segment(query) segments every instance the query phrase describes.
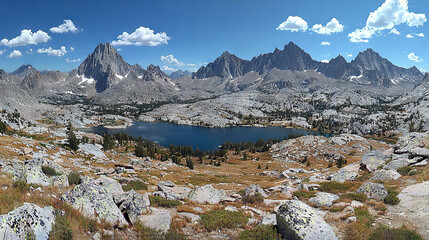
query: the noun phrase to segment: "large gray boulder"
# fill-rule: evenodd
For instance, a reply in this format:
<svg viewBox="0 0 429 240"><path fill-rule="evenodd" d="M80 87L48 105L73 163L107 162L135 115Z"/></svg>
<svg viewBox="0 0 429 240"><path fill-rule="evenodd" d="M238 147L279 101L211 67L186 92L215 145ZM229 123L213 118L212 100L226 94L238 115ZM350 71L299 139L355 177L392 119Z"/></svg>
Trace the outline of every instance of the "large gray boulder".
<svg viewBox="0 0 429 240"><path fill-rule="evenodd" d="M373 174L373 175L370 179L370 180L377 181L382 181L395 180L401 177L401 175L395 170L376 170Z"/></svg>
<svg viewBox="0 0 429 240"><path fill-rule="evenodd" d="M336 240L338 239L334 232L332 227L326 223L322 217L316 213L315 209L300 201L296 200L288 200L285 204L281 205L277 213L277 226L279 231L284 238L290 240Z"/></svg>
<svg viewBox="0 0 429 240"><path fill-rule="evenodd" d="M203 204L205 203L212 204L216 204L220 202L226 197L226 193L225 190L218 190L214 188L211 184L210 184L192 190L189 195L189 200Z"/></svg>
<svg viewBox="0 0 429 240"><path fill-rule="evenodd" d="M138 220L138 216L149 211L150 203L150 202L149 198L147 194L141 194L137 193L133 190L126 192L119 195L114 195L114 200L116 204L119 208L129 220L132 224L135 224Z"/></svg>
<svg viewBox="0 0 429 240"><path fill-rule="evenodd" d="M330 180L333 181L343 183L346 181L353 181L359 176L358 171L359 173L360 163L356 162L351 164L350 164L338 170L337 172L330 176Z"/></svg>
<svg viewBox="0 0 429 240"><path fill-rule="evenodd" d="M159 192L158 191L155 195L163 197L170 200L183 200L187 199L192 189L191 189L187 187L177 186L173 183L170 181L166 181L164 182L160 182L157 184Z"/></svg>
<svg viewBox="0 0 429 240"><path fill-rule="evenodd" d="M394 148L396 154L410 153L413 149L417 148L421 148L425 147L425 143L429 143L429 134L427 133L421 133L413 132L401 137Z"/></svg>
<svg viewBox="0 0 429 240"><path fill-rule="evenodd" d="M388 194L388 192L385 187L381 184L377 183L364 183L356 191L356 193L362 193L366 194L368 198L374 199L382 201Z"/></svg>
<svg viewBox="0 0 429 240"><path fill-rule="evenodd" d="M331 207L333 204L333 202L339 199L339 196L335 194L323 192L317 192L315 197L310 198L309 200L311 204L315 207L323 207L321 206L327 207Z"/></svg>
<svg viewBox="0 0 429 240"><path fill-rule="evenodd" d="M268 197L268 196L265 192L259 185L255 184L252 184L246 188L245 191L245 196L247 197L251 196L255 196L256 194L260 194L263 198Z"/></svg>
<svg viewBox="0 0 429 240"><path fill-rule="evenodd" d="M361 163L361 168L364 169L369 170L367 171L372 172L375 170L377 170L378 167L384 164L388 160L388 156L384 155L382 151L368 151L362 156Z"/></svg>
<svg viewBox="0 0 429 240"><path fill-rule="evenodd" d="M34 236L36 240L46 240L49 238L49 234L52 228L55 218L53 207L50 206L42 208L34 204L28 203L24 203L24 205L4 215L0 215L0 240L25 239L29 236Z"/></svg>
<svg viewBox="0 0 429 240"><path fill-rule="evenodd" d="M80 152L87 155L92 155L97 158L100 159L107 159L107 157L103 152L101 149L102 149L102 146L98 144L93 145L95 144L83 143L85 144L79 144L79 152Z"/></svg>
<svg viewBox="0 0 429 240"><path fill-rule="evenodd" d="M71 205L75 209L81 211L84 216L96 219L99 221L103 220L113 225L120 226L124 226L128 224L122 213L115 203L112 194L103 186L98 185L94 183L94 181L86 178L82 178L82 183L76 186L75 188L63 195L62 199Z"/></svg>
<svg viewBox="0 0 429 240"><path fill-rule="evenodd" d="M151 208L151 214L147 214L139 216L139 221L145 226L149 228L151 228L163 231L168 231L170 228L170 223L171 225L172 218L169 211L167 210L155 208Z"/></svg>
<svg viewBox="0 0 429 240"><path fill-rule="evenodd" d="M93 181L94 184L100 186L104 187L110 194L115 195L124 193L124 192L121 185L114 179L104 176L100 176L99 178Z"/></svg>

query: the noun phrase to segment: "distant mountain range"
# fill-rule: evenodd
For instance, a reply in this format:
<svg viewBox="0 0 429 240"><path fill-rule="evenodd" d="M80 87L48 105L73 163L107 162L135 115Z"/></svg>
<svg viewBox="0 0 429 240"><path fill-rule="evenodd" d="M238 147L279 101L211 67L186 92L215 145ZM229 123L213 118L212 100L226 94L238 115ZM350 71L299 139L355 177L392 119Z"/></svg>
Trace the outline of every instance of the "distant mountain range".
<svg viewBox="0 0 429 240"><path fill-rule="evenodd" d="M261 55L250 60L244 60L228 52L225 52L213 62L200 68L197 72L193 73L192 77L200 79L213 77L228 78L232 79L243 76L252 71L256 72L260 74L264 74L275 68L281 70L301 71L310 70L315 70L322 73L327 77L363 84L368 84L388 87L394 85L404 83L416 83L422 80L423 76L421 72L415 67L407 69L395 66L370 48L360 53L350 64L340 55L327 63L320 62L313 60L311 56L295 44L291 42L285 46L283 50L275 49L274 52Z"/></svg>

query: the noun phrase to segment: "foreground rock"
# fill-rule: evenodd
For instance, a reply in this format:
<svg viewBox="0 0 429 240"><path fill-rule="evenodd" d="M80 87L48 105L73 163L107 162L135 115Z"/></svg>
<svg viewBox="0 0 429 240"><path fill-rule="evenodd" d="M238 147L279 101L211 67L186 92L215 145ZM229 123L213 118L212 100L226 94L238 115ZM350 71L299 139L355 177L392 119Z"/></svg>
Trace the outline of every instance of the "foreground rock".
<svg viewBox="0 0 429 240"><path fill-rule="evenodd" d="M376 180L386 181L391 180L395 180L401 177L401 175L395 170L376 170L373 175L370 179L371 180L378 181Z"/></svg>
<svg viewBox="0 0 429 240"><path fill-rule="evenodd" d="M254 196L258 194L265 198L265 197L269 197L268 196L265 192L260 186L256 184L253 184L249 186L245 189L245 196L247 197Z"/></svg>
<svg viewBox="0 0 429 240"><path fill-rule="evenodd" d="M383 155L383 152L381 151L368 151L370 152L366 152L362 157L361 164L361 169L365 169L369 171L370 172L376 171L378 167L382 165L388 160L387 156Z"/></svg>
<svg viewBox="0 0 429 240"><path fill-rule="evenodd" d="M83 181L83 183L78 185L72 190L63 195L63 200L71 204L73 208L82 212L84 216L97 219L99 221L103 220L113 225L118 226L123 226L127 225L127 222L120 210L115 203L112 195L105 187L95 184L94 181L88 179Z"/></svg>
<svg viewBox="0 0 429 240"><path fill-rule="evenodd" d="M189 195L189 200L194 201L202 204L206 203L211 204L216 204L220 202L225 198L226 198L226 194L225 190L218 190L214 188L211 184L210 184L192 190Z"/></svg>
<svg viewBox="0 0 429 240"><path fill-rule="evenodd" d="M340 169L330 177L330 180L333 181L343 183L346 181L354 181L359 175L358 171L359 173L360 164L357 162L348 165Z"/></svg>
<svg viewBox="0 0 429 240"><path fill-rule="evenodd" d="M132 224L135 224L138 220L138 216L149 211L150 203L150 202L149 198L147 194L141 194L137 193L133 190L130 191L119 195L114 196L114 200L116 204L119 208L129 220Z"/></svg>
<svg viewBox="0 0 429 240"><path fill-rule="evenodd" d="M388 192L385 187L381 184L377 183L364 183L356 191L356 193L362 193L366 194L368 198L374 199L382 201L388 194Z"/></svg>
<svg viewBox="0 0 429 240"><path fill-rule="evenodd" d="M151 228L163 231L167 231L170 229L170 225L172 220L172 218L168 210L161 209L155 208L151 208L151 214L146 215L142 215L139 217L139 221L145 226L149 228Z"/></svg>
<svg viewBox="0 0 429 240"><path fill-rule="evenodd" d="M316 207L322 207L322 206L326 207L330 207L334 204L332 203L340 198L336 195L331 193L321 192L317 192L315 197L310 198L309 200L312 205Z"/></svg>
<svg viewBox="0 0 429 240"><path fill-rule="evenodd" d="M284 204L280 207L277 213L277 223L278 229L281 234L285 239L292 240L334 240L338 239L335 234L331 226L328 225L323 219L323 218L316 213L315 210L306 204L300 201L294 200L289 200Z"/></svg>
<svg viewBox="0 0 429 240"><path fill-rule="evenodd" d="M156 196L160 196L170 200L183 200L187 199L189 194L191 191L191 189L187 187L176 186L173 182L169 181L163 181L165 182L160 182L157 184L158 188L159 191L155 193Z"/></svg>
<svg viewBox="0 0 429 240"><path fill-rule="evenodd" d="M12 211L7 214L0 216L0 240L21 239L28 239L28 236L34 236L34 239L39 240L47 240L49 237L49 233L55 220L53 208L49 207L42 208L36 205L29 203L24 203L24 205Z"/></svg>

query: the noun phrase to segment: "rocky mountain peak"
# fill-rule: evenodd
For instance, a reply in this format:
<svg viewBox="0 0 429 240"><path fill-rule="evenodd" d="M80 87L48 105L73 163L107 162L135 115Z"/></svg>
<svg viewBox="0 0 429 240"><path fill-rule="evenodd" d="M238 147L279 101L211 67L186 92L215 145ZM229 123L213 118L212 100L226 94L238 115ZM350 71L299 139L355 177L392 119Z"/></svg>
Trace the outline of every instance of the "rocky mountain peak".
<svg viewBox="0 0 429 240"><path fill-rule="evenodd" d="M115 80L108 76L113 76L113 78L118 75L123 77L129 74L133 69L129 64L125 62L123 58L117 52L115 48L110 45L110 43L106 43L104 44L99 44L91 54L82 62L78 68L78 74L83 75L87 78L93 78L96 82L96 88L97 92L101 92L112 85Z"/></svg>
<svg viewBox="0 0 429 240"><path fill-rule="evenodd" d="M21 86L22 88L31 90L36 88L40 86L42 84L43 80L43 78L40 72L36 70L37 71L31 71L28 75L24 77L23 81L21 82Z"/></svg>
<svg viewBox="0 0 429 240"><path fill-rule="evenodd" d="M16 76L20 78L24 78L25 77L29 74L34 71L38 71L31 65L27 64L28 65L23 65L21 66L17 69L11 73L11 75Z"/></svg>
<svg viewBox="0 0 429 240"><path fill-rule="evenodd" d="M153 81L159 79L165 80L170 78L169 77L169 76L161 70L159 66L156 66L151 64L147 67L144 77L143 75L143 80L146 81Z"/></svg>

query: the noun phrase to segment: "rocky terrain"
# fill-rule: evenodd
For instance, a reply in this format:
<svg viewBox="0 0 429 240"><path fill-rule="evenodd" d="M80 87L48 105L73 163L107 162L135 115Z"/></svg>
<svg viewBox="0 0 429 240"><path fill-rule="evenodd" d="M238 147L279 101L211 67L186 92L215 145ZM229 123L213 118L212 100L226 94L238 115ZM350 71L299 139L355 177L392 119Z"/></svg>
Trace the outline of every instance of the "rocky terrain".
<svg viewBox="0 0 429 240"><path fill-rule="evenodd" d="M46 123L39 123L37 127L27 126L16 132L10 128L0 136L1 169L0 180L1 239L221 239L274 239L366 239L390 228L409 237L419 234L424 240L429 238L427 226L428 218L427 212L428 184L429 133L408 133L391 145L375 140L351 134L342 134L331 137L305 136L287 140L274 144L266 151L255 151L250 148L230 149L222 157L203 154L200 158L195 155L182 155L175 150L143 142L143 156L136 150L140 145L135 140L124 137L111 140L96 135ZM80 140L78 147L73 151L71 132ZM22 127L26 121L20 119ZM150 157L153 147L155 151Z"/></svg>

